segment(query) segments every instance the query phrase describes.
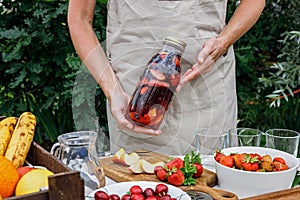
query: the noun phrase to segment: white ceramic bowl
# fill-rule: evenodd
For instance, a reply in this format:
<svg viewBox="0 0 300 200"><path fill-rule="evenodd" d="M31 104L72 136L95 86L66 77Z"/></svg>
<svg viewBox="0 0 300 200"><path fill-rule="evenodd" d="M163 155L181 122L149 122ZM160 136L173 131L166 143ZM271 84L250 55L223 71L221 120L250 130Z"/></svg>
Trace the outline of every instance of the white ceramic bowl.
<svg viewBox="0 0 300 200"><path fill-rule="evenodd" d="M280 157L284 158L289 168L288 170L277 172L251 172L227 167L217 162L213 158L215 165L216 172L218 179L218 183L221 189L233 192L240 198L244 198L248 197L290 188L292 184L298 168L299 164L299 160L292 155L278 150L268 148L258 147L248 147L233 147L222 149L222 151L225 155L229 155L231 153L257 153L262 156L269 154L272 158L276 157Z"/></svg>

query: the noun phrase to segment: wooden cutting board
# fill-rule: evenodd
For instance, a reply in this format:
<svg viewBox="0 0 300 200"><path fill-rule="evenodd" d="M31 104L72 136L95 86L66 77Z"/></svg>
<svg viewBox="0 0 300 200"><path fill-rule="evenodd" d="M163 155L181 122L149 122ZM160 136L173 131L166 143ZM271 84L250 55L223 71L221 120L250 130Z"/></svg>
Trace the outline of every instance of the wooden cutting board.
<svg viewBox="0 0 300 200"><path fill-rule="evenodd" d="M148 174L144 173L140 174L135 174L131 172L127 166L120 164L114 163L112 160L112 156L100 159L100 162L104 170L105 175L113 180L117 182L136 181L148 181L161 182L157 178L155 174ZM204 192L210 195L217 200L238 200L237 196L233 193L222 190L211 188L217 184L217 175L213 172L205 168L201 177L196 179L196 184L192 186L180 186L181 189L185 191L199 191ZM140 158L145 160L151 163L155 163L161 161L165 161L170 157L158 153L145 150L134 151L140 156Z"/></svg>

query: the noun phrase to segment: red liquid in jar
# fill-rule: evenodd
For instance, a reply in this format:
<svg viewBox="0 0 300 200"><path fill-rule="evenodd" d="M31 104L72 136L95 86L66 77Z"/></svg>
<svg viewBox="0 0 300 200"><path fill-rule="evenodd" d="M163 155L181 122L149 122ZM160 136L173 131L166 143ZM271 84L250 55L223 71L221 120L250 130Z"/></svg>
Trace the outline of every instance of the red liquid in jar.
<svg viewBox="0 0 300 200"><path fill-rule="evenodd" d="M168 108L168 106L171 101L174 91L177 87L179 83L181 74L180 61L181 56L175 52L163 51L158 53L149 61L148 66L145 70L137 87L133 94L128 108L130 119L139 125L145 126L153 129L157 129L161 123Z"/></svg>

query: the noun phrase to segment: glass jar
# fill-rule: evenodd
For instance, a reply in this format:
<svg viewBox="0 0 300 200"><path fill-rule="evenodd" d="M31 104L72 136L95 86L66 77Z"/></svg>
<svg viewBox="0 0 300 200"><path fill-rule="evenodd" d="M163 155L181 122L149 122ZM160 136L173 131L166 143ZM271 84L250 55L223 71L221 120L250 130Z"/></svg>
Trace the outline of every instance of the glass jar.
<svg viewBox="0 0 300 200"><path fill-rule="evenodd" d="M138 125L154 129L158 129L163 120L174 93L180 81L181 75L180 59L186 45L184 42L172 37L168 36L164 41L162 49L153 56L148 63L147 67L144 72L131 98L128 108L129 118Z"/></svg>

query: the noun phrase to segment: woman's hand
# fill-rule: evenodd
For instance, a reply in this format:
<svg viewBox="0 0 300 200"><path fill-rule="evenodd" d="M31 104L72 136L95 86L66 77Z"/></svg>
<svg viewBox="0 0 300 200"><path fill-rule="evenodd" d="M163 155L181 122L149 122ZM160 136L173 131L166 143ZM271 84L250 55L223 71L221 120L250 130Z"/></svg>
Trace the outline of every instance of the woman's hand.
<svg viewBox="0 0 300 200"><path fill-rule="evenodd" d="M190 69L185 72L181 78L179 85L176 90L176 92L179 92L184 85L189 82L196 78L202 74L208 72L212 69L213 65L213 63L215 63L217 59L225 53L227 49L224 45L223 39L219 38L211 38L206 41L203 45L203 49L199 52L197 59L197 63L194 64Z"/></svg>
<svg viewBox="0 0 300 200"><path fill-rule="evenodd" d="M130 96L124 92L115 92L111 98L110 99L110 106L112 114L118 126L121 130L127 130L139 133L151 135L159 135L161 132L161 130L155 130L136 125L131 122L126 118L127 114L127 110L128 104L130 100Z"/></svg>
<svg viewBox="0 0 300 200"><path fill-rule="evenodd" d="M192 68L186 71L186 72L182 77L179 85L176 90L177 92L187 83L191 81L196 78L203 73L210 71L212 67L214 62L222 55L226 52L227 48L233 44L251 28L255 24L262 12L265 5L266 0L242 0L239 4L233 15L227 24L218 36L217 38L212 38L206 41L203 46L203 49L199 52L196 64L192 66Z"/></svg>

